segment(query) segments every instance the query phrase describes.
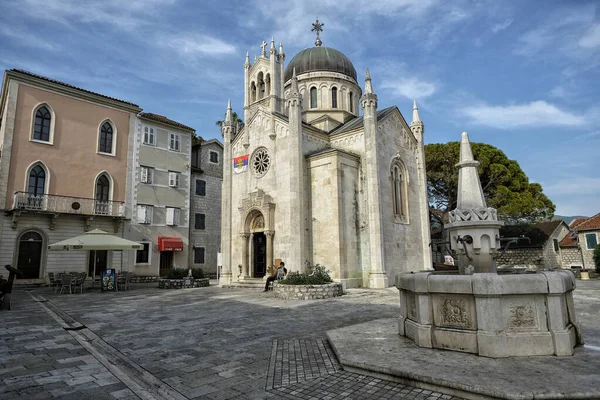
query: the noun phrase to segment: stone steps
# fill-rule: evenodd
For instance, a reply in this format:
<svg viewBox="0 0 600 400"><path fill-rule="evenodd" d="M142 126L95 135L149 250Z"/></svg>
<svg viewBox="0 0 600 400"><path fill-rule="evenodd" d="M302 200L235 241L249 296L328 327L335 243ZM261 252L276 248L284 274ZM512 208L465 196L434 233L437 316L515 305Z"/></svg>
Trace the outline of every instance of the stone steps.
<svg viewBox="0 0 600 400"><path fill-rule="evenodd" d="M247 278L245 279L237 282L233 282L229 285L225 285L224 287L239 288L252 288L264 290L265 283L266 283L265 279L261 278Z"/></svg>

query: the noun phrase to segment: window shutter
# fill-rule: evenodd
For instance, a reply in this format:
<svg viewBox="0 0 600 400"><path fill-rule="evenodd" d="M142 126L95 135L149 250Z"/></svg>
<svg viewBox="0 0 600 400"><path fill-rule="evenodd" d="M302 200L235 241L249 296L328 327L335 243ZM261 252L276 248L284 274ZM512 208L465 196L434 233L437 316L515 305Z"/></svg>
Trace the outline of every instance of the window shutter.
<svg viewBox="0 0 600 400"><path fill-rule="evenodd" d="M145 223L146 221L146 217L147 211L145 206L139 205L138 204L137 211L138 223Z"/></svg>
<svg viewBox="0 0 600 400"><path fill-rule="evenodd" d="M143 141L145 144L149 143L149 129L148 127L144 127L144 137Z"/></svg>
<svg viewBox="0 0 600 400"><path fill-rule="evenodd" d="M148 140L149 140L148 143L154 145L154 140L155 136L154 134L154 130L153 128L149 128L150 130Z"/></svg>
<svg viewBox="0 0 600 400"><path fill-rule="evenodd" d="M169 186L173 187L174 185L175 187L175 174L173 172L169 172Z"/></svg>
<svg viewBox="0 0 600 400"><path fill-rule="evenodd" d="M180 209L174 209L173 225L180 225Z"/></svg>
<svg viewBox="0 0 600 400"><path fill-rule="evenodd" d="M144 167L142 167L140 171L140 178L142 183L147 183L148 179L148 169Z"/></svg>
<svg viewBox="0 0 600 400"><path fill-rule="evenodd" d="M174 213L175 209L173 208L167 208L166 219L166 224L169 225L173 225L174 223Z"/></svg>
<svg viewBox="0 0 600 400"><path fill-rule="evenodd" d="M178 187L179 187L179 179L180 175L179 173L175 173L175 186Z"/></svg>

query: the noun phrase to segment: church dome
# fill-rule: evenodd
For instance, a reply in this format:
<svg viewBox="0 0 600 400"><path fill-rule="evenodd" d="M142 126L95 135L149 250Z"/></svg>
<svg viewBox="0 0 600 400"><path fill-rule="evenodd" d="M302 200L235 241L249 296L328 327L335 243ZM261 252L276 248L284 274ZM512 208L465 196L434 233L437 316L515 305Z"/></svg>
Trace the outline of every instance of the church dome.
<svg viewBox="0 0 600 400"><path fill-rule="evenodd" d="M292 78L294 67L297 76L304 73L320 71L324 71L335 72L343 74L357 80L357 73L352 63L344 54L337 50L329 47L316 46L311 48L304 49L295 56L286 67L284 74L284 82Z"/></svg>

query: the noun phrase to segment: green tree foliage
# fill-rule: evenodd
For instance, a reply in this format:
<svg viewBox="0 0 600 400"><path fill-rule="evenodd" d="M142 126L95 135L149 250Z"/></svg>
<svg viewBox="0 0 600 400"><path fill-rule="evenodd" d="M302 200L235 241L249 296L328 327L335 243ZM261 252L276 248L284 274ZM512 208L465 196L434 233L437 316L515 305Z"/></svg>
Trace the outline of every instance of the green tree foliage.
<svg viewBox="0 0 600 400"><path fill-rule="evenodd" d="M232 112L232 116L234 123L235 124L239 125L240 129L244 126L244 122L240 119L237 113L238 112ZM216 121L216 125L220 127L221 127L225 120L218 120L220 121ZM225 115L226 117L226 112Z"/></svg>
<svg viewBox="0 0 600 400"><path fill-rule="evenodd" d="M596 272L600 273L600 244L598 244L594 249L593 254L593 258L595 265Z"/></svg>
<svg viewBox="0 0 600 400"><path fill-rule="evenodd" d="M525 222L534 222L552 218L556 207L549 198L543 193L541 185L531 182L515 160L511 160L499 149L488 144L480 143L471 143L474 158L481 163L478 170L485 198L488 206L496 208L500 218L510 223ZM456 208L458 181L458 171L455 166L459 162L460 148L460 142L451 142L443 144L430 144L425 146L428 191L432 223L443 224L446 212Z"/></svg>

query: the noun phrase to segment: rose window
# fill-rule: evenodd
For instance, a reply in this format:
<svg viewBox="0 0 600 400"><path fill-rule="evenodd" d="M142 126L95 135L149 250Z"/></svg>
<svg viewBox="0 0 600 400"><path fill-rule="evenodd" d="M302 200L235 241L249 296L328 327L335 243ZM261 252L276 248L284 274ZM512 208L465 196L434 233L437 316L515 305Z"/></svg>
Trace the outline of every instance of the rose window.
<svg viewBox="0 0 600 400"><path fill-rule="evenodd" d="M252 169L255 176L259 178L263 176L267 173L270 165L270 157L268 152L266 148L263 147L256 150L252 158Z"/></svg>

